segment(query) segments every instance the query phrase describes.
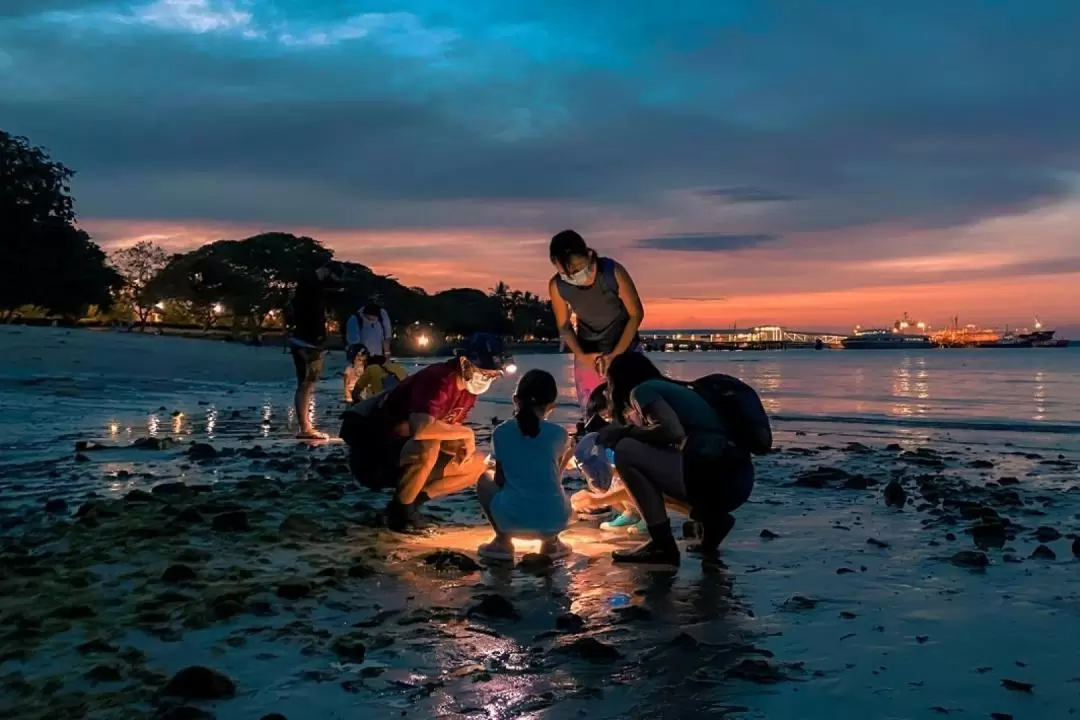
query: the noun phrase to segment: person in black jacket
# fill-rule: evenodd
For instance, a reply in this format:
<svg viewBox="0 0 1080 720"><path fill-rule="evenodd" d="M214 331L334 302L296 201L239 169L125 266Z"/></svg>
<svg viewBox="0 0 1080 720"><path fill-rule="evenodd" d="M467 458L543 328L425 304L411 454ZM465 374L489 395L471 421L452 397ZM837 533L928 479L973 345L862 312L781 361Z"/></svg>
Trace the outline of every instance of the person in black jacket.
<svg viewBox="0 0 1080 720"><path fill-rule="evenodd" d="M287 340L293 358L298 385L294 397L294 406L300 429L297 438L315 440L325 439L329 437L315 428L311 410L311 403L315 385L322 376L325 341L327 337L326 319L327 307L327 291L344 279L344 267L337 262L328 262L304 277L299 281L286 308L286 320L290 328Z"/></svg>

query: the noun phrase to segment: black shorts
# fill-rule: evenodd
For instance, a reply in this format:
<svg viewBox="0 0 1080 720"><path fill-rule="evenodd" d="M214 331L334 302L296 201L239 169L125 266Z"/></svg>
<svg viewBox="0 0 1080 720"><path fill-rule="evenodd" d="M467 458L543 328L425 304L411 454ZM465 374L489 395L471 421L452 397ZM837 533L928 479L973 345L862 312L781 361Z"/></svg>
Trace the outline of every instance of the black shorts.
<svg viewBox="0 0 1080 720"><path fill-rule="evenodd" d="M324 350L316 348L298 347L294 346L291 350L298 383L314 383L321 379L323 367Z"/></svg>

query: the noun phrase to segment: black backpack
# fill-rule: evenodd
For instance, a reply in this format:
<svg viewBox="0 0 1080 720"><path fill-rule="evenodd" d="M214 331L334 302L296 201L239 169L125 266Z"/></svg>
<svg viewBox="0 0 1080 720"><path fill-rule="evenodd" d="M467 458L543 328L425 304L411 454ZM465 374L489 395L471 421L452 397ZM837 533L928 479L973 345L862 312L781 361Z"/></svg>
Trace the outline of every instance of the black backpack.
<svg viewBox="0 0 1080 720"><path fill-rule="evenodd" d="M736 446L754 455L765 455L771 452L773 439L770 421L758 394L751 386L733 376L717 373L700 378L687 384L694 390L714 409L724 424L730 439Z"/></svg>

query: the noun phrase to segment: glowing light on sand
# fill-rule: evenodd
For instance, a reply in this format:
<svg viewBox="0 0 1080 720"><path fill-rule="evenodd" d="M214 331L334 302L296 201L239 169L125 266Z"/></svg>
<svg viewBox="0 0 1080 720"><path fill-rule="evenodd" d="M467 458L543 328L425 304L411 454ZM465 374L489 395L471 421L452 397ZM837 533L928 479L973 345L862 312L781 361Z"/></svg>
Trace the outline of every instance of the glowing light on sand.
<svg viewBox="0 0 1080 720"><path fill-rule="evenodd" d="M416 345L420 348L427 348L430 344L431 340L429 336L425 334L422 334L416 337Z"/></svg>
<svg viewBox="0 0 1080 720"><path fill-rule="evenodd" d="M517 373L518 369L515 363L511 363L505 366L504 371L506 375L513 375Z"/></svg>

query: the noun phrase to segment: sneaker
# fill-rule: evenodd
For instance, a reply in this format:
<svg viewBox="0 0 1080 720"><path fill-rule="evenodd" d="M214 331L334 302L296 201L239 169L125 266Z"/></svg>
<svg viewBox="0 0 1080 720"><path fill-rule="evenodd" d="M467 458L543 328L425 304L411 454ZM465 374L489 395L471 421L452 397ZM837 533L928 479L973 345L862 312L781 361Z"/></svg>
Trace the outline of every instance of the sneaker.
<svg viewBox="0 0 1080 720"><path fill-rule="evenodd" d="M627 528L628 533L634 535L644 535L648 534L648 525L643 519Z"/></svg>
<svg viewBox="0 0 1080 720"><path fill-rule="evenodd" d="M494 538L493 540L478 547L478 555L485 560L512 562L515 557L515 553L512 542L506 543Z"/></svg>
<svg viewBox="0 0 1080 720"><path fill-rule="evenodd" d="M549 557L553 560L557 560L565 557L571 554L572 547L558 539L550 541L546 541L541 545L540 553Z"/></svg>
<svg viewBox="0 0 1080 720"><path fill-rule="evenodd" d="M600 529L606 531L612 531L621 529L629 526L633 526L642 522L640 517L636 513L627 511L621 513L612 520L607 522L601 523Z"/></svg>
<svg viewBox="0 0 1080 720"><path fill-rule="evenodd" d="M613 561L617 563L680 566L680 554L676 544L662 544L651 540L633 550L623 551L616 551L612 553Z"/></svg>

